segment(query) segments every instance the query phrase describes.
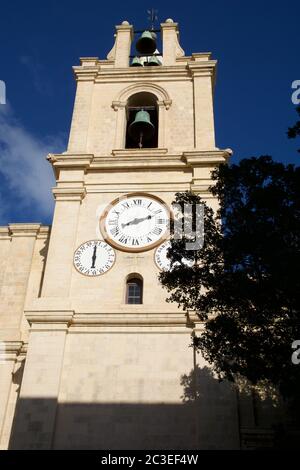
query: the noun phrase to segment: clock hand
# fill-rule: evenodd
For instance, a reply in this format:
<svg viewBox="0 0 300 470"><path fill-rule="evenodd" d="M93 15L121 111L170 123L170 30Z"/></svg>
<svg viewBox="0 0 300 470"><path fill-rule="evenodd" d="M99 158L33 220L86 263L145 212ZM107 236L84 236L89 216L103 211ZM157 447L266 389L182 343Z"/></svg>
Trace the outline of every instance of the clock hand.
<svg viewBox="0 0 300 470"><path fill-rule="evenodd" d="M95 268L96 256L97 247L95 244L92 257L92 262L91 269L94 269Z"/></svg>
<svg viewBox="0 0 300 470"><path fill-rule="evenodd" d="M136 218L129 222L125 224L122 224L122 228L126 227L127 226L139 223L146 220L150 220L153 216L149 215L147 217L138 219L139 218Z"/></svg>

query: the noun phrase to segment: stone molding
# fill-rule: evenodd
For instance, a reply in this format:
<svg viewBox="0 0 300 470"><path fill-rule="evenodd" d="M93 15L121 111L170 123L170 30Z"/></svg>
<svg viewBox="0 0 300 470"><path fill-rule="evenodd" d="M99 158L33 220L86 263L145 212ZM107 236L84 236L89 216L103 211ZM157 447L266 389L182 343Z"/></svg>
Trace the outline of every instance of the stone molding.
<svg viewBox="0 0 300 470"><path fill-rule="evenodd" d="M152 157L161 157L167 154L169 149L165 148L141 148L143 149L134 148L132 149L113 149L112 151L112 155L118 157L126 157L131 159L131 161L133 157L143 158L145 155L147 158ZM95 157L94 161L96 161L98 157ZM107 158L105 157L99 157L102 158Z"/></svg>
<svg viewBox="0 0 300 470"><path fill-rule="evenodd" d="M195 328L196 323L200 322L199 318L193 313L180 312L176 313L172 312L157 312L151 311L146 313L139 311L138 307L135 311L130 311L103 313L77 313L73 310L69 310L53 311L49 310L31 311L25 311L25 316L31 328L31 331L65 330L72 326L77 327L93 326L98 327L115 327L119 326L128 327L140 326L147 327L183 327L191 329ZM20 343L19 349L23 343Z"/></svg>
<svg viewBox="0 0 300 470"><path fill-rule="evenodd" d="M11 238L11 234L8 226L1 226L0 229L0 240L10 240Z"/></svg>
<svg viewBox="0 0 300 470"><path fill-rule="evenodd" d="M141 92L146 92L154 94L163 105L168 109L171 105L172 101L168 93L164 88L160 86L155 83L144 81L146 82L138 82L130 85L121 91L113 101L112 106L119 106L119 104L122 106L126 105L127 100L134 94Z"/></svg>
<svg viewBox="0 0 300 470"><path fill-rule="evenodd" d="M13 238L22 237L26 237L40 239L40 238L47 239L51 228L50 226L42 225L39 223L13 223L7 225L9 226L4 226L0 227L0 240L10 240Z"/></svg>
<svg viewBox="0 0 300 470"><path fill-rule="evenodd" d="M75 311L70 310L52 311L47 311L25 311L25 316L30 326L30 331L66 331L70 325Z"/></svg>
<svg viewBox="0 0 300 470"><path fill-rule="evenodd" d="M1 341L0 344L0 362L15 361L21 350L23 343L22 341Z"/></svg>
<svg viewBox="0 0 300 470"><path fill-rule="evenodd" d="M60 171L72 167L72 169L81 170L84 172L89 166L95 155L91 154L75 153L74 152L70 153L65 152L61 154L48 154L47 159L52 165L56 179L60 179L59 178Z"/></svg>
<svg viewBox="0 0 300 470"><path fill-rule="evenodd" d="M98 60L95 65L83 65L73 66L73 71L76 81L91 81L95 83L111 83L123 81L125 85L130 80L145 80L149 79L149 68L145 67L114 67L113 62ZM177 64L170 66L157 67L154 72L151 66L151 75L155 74L155 78L156 82L169 80L172 81L190 79L190 72L187 66L190 62L188 62L188 58L177 58L178 63Z"/></svg>
<svg viewBox="0 0 300 470"><path fill-rule="evenodd" d="M199 150L191 151L187 151L183 152L183 157L188 165L193 167L198 166L206 166L210 165L215 166L216 164L225 163L231 156L233 152L229 149L222 150L216 149L218 150L206 151L197 151Z"/></svg>
<svg viewBox="0 0 300 470"><path fill-rule="evenodd" d="M40 229L41 225L41 224L37 223L33 223L29 224L25 223L18 223L14 224L10 224L8 225L10 232L13 237L25 237L23 236L30 237L36 237Z"/></svg>
<svg viewBox="0 0 300 470"><path fill-rule="evenodd" d="M226 161L232 154L231 148L223 150L217 149L208 151L204 150L193 150L184 152L177 154L167 154L167 149L163 148L157 148L153 149L116 149L112 150L113 156L97 156L90 154L57 154L52 156L53 165L65 169L75 169L82 168L86 174L88 170L105 169L113 171L116 169L129 169L164 168L172 168L203 166L213 166ZM75 191L79 194L83 191L83 187L77 187L73 189L69 188L55 188L54 191L59 197L59 193L65 191L67 196L68 191L71 193Z"/></svg>
<svg viewBox="0 0 300 470"><path fill-rule="evenodd" d="M125 313L124 313L86 314L75 314L72 321L72 325L79 326L79 325L84 326L88 325L95 326L138 326L138 325L145 326L179 326L177 325L187 326L187 317L184 312L174 313L162 313L152 312L148 313L136 312L129 312Z"/></svg>
<svg viewBox="0 0 300 470"><path fill-rule="evenodd" d="M81 202L84 198L86 194L86 189L83 187L67 187L63 188L61 187L57 187L52 189L53 194L56 201L79 201Z"/></svg>

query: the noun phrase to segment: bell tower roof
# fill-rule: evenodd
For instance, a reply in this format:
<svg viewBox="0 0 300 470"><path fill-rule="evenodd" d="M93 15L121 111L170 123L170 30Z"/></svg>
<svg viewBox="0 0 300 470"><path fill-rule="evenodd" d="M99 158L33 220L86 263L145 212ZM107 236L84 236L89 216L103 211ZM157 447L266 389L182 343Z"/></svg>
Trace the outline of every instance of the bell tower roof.
<svg viewBox="0 0 300 470"><path fill-rule="evenodd" d="M180 44L178 23L168 17L156 30L153 24L147 29L138 29L126 20L115 26L114 45L105 58L91 57L80 57L80 65L73 67L77 85L68 149L61 158L55 157L54 166L60 167L62 163L57 161L63 159L63 166L73 156L78 165L80 158L95 165L97 160L114 161L114 168L120 159L125 158L120 164L133 164L136 157L138 166L150 164L150 156L160 166L164 160L169 165L169 157L174 156L184 165L191 165L191 158L186 158L187 152L205 152L202 157L204 162L208 152L212 152L210 159L217 164L228 159L228 152L219 150L215 145L213 99L217 62L211 56L211 52L194 52L187 56Z"/></svg>
<svg viewBox="0 0 300 470"><path fill-rule="evenodd" d="M117 69L124 68L128 68L131 64L133 59L137 59L133 65L138 65L139 57L143 58L147 57L148 52L144 55L138 51L133 49L136 42L139 42L139 35L148 35L152 34L155 38L158 33L161 38L162 51L154 50L153 57L157 57L161 63L154 65L169 66L187 66L191 63L196 62L204 62L211 61L211 52L194 53L190 56L186 56L184 51L180 43L179 34L179 27L177 22L169 18L160 24L160 29L155 30L147 29L143 31L137 30L126 20L122 21L121 24L115 26L114 45L108 53L105 59L94 57L86 57L80 58L81 66L86 68L93 66L101 67L103 69L109 69L113 68ZM136 67L140 72L142 67ZM74 67L76 72L79 67ZM216 61L213 62L216 66Z"/></svg>

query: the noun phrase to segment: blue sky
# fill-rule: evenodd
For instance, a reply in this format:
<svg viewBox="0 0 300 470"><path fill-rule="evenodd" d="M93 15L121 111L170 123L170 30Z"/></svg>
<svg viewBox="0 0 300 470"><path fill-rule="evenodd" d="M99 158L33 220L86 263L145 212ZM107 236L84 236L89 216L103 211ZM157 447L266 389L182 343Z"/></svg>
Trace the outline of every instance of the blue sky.
<svg viewBox="0 0 300 470"><path fill-rule="evenodd" d="M70 125L75 88L71 67L77 64L80 56L97 56L104 59L113 44L114 25L126 19L137 28L143 28L147 23L147 7L157 8L160 22L170 17L179 22L181 44L186 53L210 51L218 62L217 83L215 97L215 118L217 146L221 148L231 147L234 151L233 162L245 157L269 154L278 161L299 163L300 155L296 152L299 142L286 139L286 129L298 119L291 99L291 83L300 78L299 61L299 30L300 2L292 0L281 2L253 0L249 3L235 0L199 1L168 1L158 2L126 1L102 2L98 0L72 1L20 1L2 2L1 10L0 46L1 54L0 79L6 82L7 105L0 105L0 224L29 221L51 223L53 206L50 190L54 183L51 168L44 158L49 151L65 151Z"/></svg>

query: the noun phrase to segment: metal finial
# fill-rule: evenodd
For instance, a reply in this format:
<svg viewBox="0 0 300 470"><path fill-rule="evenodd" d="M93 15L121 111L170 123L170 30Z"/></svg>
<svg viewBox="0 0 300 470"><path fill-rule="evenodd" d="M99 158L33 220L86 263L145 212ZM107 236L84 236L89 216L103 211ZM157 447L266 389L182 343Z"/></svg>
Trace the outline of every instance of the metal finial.
<svg viewBox="0 0 300 470"><path fill-rule="evenodd" d="M148 21L149 21L151 25L151 29L154 30L154 26L156 21L158 21L158 14L157 16L158 10L152 8L151 10L147 10L148 16Z"/></svg>

